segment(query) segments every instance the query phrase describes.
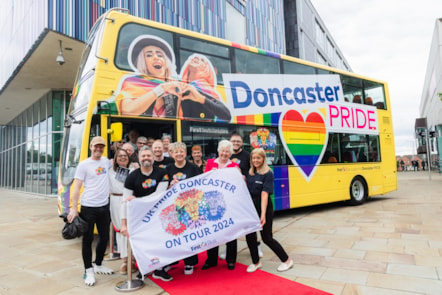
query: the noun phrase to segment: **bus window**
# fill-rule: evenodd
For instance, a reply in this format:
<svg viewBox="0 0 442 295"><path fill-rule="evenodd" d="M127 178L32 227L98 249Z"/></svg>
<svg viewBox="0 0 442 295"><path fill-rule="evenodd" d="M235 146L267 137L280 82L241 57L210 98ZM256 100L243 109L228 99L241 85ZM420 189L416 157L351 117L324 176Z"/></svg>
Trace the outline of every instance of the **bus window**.
<svg viewBox="0 0 442 295"><path fill-rule="evenodd" d="M180 37L180 46L182 49L186 49L189 51L203 53L212 55L227 58L228 60L229 56L229 51L228 47L203 41L198 41L197 39L184 37Z"/></svg>
<svg viewBox="0 0 442 295"><path fill-rule="evenodd" d="M200 41L196 39L192 38L184 37L180 37L180 68L182 68L185 63L188 62L188 58L194 54L198 55L200 54L209 60L213 66L217 77L218 84L223 84L222 75L224 73L231 73L231 65L229 55L229 48L225 46L205 41Z"/></svg>
<svg viewBox="0 0 442 295"><path fill-rule="evenodd" d="M371 135L369 136L368 137L369 142L368 151L368 161L371 162L380 162L380 152L379 154L380 149L379 140L379 136Z"/></svg>
<svg viewBox="0 0 442 295"><path fill-rule="evenodd" d="M114 62L117 67L123 70L132 71L134 70L130 66L128 60L128 53L129 47L133 40L138 37L142 35L153 35L164 40L174 49L173 35L171 32L167 32L162 30L150 27L144 26L139 24L129 23L122 27L119 33L117 46L115 56Z"/></svg>
<svg viewBox="0 0 442 295"><path fill-rule="evenodd" d="M364 80L364 82L365 104L370 105L368 104L374 105L379 109L385 109L385 99L384 88L382 84L371 81Z"/></svg>
<svg viewBox="0 0 442 295"><path fill-rule="evenodd" d="M70 127L65 129L62 151L61 176L63 185L69 185L73 181L77 165L80 161L81 148L83 145L83 135L85 124L86 112L83 112L74 119L76 123L72 123Z"/></svg>
<svg viewBox="0 0 442 295"><path fill-rule="evenodd" d="M250 74L280 74L280 67L279 60L271 57L260 54L257 54L243 50L237 49L235 48L234 52L236 57L234 57L236 70L237 73Z"/></svg>
<svg viewBox="0 0 442 295"><path fill-rule="evenodd" d="M339 161L339 134L337 133L329 133L327 146L321 161L321 164L328 163L335 163Z"/></svg>
<svg viewBox="0 0 442 295"><path fill-rule="evenodd" d="M346 101L356 103L361 103L362 101L362 80L358 78L341 75L341 81L343 90L344 98Z"/></svg>
<svg viewBox="0 0 442 295"><path fill-rule="evenodd" d="M189 121L182 121L181 127L182 133L182 141L186 143L187 147L187 151L188 155L191 155L191 147L194 145L200 145L202 149L203 158L206 159L212 158L216 158L217 154L217 150L218 142L223 139L230 139L230 134L234 132L234 127L227 124L219 123L214 124L214 123L201 122Z"/></svg>
<svg viewBox="0 0 442 295"><path fill-rule="evenodd" d="M300 64L298 63L286 61L284 61L282 62L283 70L284 74L315 74L315 68L305 65Z"/></svg>
<svg viewBox="0 0 442 295"><path fill-rule="evenodd" d="M184 64L189 61L189 57L191 58L196 55L200 55L204 58L208 58L207 59L213 66L216 76L217 80L217 84L223 85L222 74L225 73L231 73L231 64L229 59L222 58L214 56L208 55L195 54L194 52L186 50L180 50L180 59L181 63L180 68L182 69Z"/></svg>

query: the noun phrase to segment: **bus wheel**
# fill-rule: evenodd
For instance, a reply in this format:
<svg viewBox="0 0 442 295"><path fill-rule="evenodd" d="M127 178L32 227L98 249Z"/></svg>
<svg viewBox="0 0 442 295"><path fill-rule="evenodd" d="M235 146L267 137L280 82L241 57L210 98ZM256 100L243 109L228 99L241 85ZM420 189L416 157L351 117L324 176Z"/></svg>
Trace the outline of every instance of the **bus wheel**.
<svg viewBox="0 0 442 295"><path fill-rule="evenodd" d="M366 184L363 178L359 176L356 176L352 181L350 187L350 204L353 205L361 205L366 199L368 194L366 186Z"/></svg>

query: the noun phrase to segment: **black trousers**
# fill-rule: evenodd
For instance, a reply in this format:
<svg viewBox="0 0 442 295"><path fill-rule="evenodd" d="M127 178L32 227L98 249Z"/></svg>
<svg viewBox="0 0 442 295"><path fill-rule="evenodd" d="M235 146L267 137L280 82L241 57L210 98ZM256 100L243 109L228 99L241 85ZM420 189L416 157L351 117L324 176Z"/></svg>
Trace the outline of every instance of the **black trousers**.
<svg viewBox="0 0 442 295"><path fill-rule="evenodd" d="M231 241L226 244L227 248L226 255L226 262L229 263L235 263L237 258L237 241L236 239ZM211 265L217 265L218 260L218 256L219 248L218 246L207 250L207 259L205 263Z"/></svg>
<svg viewBox="0 0 442 295"><path fill-rule="evenodd" d="M193 255L184 259L183 260L185 265L188 266L186 265L194 266L198 264L198 255ZM170 264L170 266L175 265L179 263L179 261L177 261L175 262Z"/></svg>
<svg viewBox="0 0 442 295"><path fill-rule="evenodd" d="M96 225L98 233L99 240L96 246L96 252L95 263L101 266L109 239L110 216L110 212L109 205L100 207L91 207L81 206L81 210L79 215L86 221L89 225L88 231L83 235L82 246L82 255L85 269L92 267L92 245L94 237L94 225Z"/></svg>
<svg viewBox="0 0 442 295"><path fill-rule="evenodd" d="M278 257L282 262L287 261L289 257L286 252L278 241L273 238L272 228L273 222L273 206L270 200L266 209L266 222L260 232L262 240ZM256 265L259 261L257 234L258 233L254 232L246 235L246 241L252 258L252 262ZM258 216L261 216L261 199L256 199L258 200L253 199L254 204L258 214Z"/></svg>

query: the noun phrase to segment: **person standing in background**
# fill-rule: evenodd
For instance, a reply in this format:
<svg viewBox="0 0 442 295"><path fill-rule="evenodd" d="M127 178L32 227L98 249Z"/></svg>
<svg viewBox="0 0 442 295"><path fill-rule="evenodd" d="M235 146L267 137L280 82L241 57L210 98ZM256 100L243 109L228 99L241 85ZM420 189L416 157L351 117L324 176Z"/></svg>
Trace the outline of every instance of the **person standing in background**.
<svg viewBox="0 0 442 295"><path fill-rule="evenodd" d="M245 180L248 175L250 167L250 154L249 152L244 150L243 147L243 140L239 133L233 133L230 138L230 142L232 143L233 147L233 153L230 159L238 164L241 170L241 172ZM262 251L260 242L258 242L258 247L259 257L263 257L263 253ZM221 259L224 259L225 255L225 252L224 252L220 254Z"/></svg>
<svg viewBox="0 0 442 295"><path fill-rule="evenodd" d="M161 140L157 140L152 144L152 149L154 157L154 166L161 167L159 168L164 168L169 164L173 163L175 161L171 158L166 156L164 156L164 149L163 144Z"/></svg>
<svg viewBox="0 0 442 295"><path fill-rule="evenodd" d="M134 152L133 146L129 143L125 143L124 145L123 143L122 149L123 149L128 152L129 156L129 159L132 164L133 164L134 168L134 169L139 168L138 158L136 154Z"/></svg>
<svg viewBox="0 0 442 295"><path fill-rule="evenodd" d="M132 145L134 153L135 152L137 151L137 143L136 145L137 140L140 135L139 131L135 129L133 129L129 131L128 136L129 140L128 143L130 143Z"/></svg>
<svg viewBox="0 0 442 295"><path fill-rule="evenodd" d="M248 170L250 169L250 153L244 150L243 147L243 140L242 138L239 134L235 133L231 135L230 140L233 146L233 153L230 159L234 162L238 164L241 170L241 172L245 179L248 174Z"/></svg>
<svg viewBox="0 0 442 295"><path fill-rule="evenodd" d="M197 167L200 173L204 173L206 164L206 159L205 161L202 157L202 150L201 146L197 145L194 145L191 150L191 155L192 159L188 162L195 164Z"/></svg>
<svg viewBox="0 0 442 295"><path fill-rule="evenodd" d="M121 225L121 209L124 204L123 196L124 182L130 172L134 170L134 168L129 159L129 154L124 149L117 149L114 159L112 169L109 170L110 192L110 200L111 220L116 233L116 237L118 248L120 253L120 257L123 261L123 262L120 268L120 274L127 274L127 238L120 233Z"/></svg>
<svg viewBox="0 0 442 295"><path fill-rule="evenodd" d="M171 142L171 136L167 134L165 134L164 136L163 134L161 141L162 139L163 149L163 156L168 157L170 157L169 150L169 146Z"/></svg>

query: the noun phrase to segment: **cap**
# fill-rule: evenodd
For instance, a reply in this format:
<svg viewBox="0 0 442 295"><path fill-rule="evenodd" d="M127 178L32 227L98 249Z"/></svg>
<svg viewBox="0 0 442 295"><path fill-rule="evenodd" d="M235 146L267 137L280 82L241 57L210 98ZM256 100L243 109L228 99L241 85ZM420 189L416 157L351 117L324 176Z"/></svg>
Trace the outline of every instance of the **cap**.
<svg viewBox="0 0 442 295"><path fill-rule="evenodd" d="M165 54L173 64L175 64L175 60L172 48L166 41L153 35L142 35L133 40L129 48L128 54L129 62L130 66L136 71L136 64L137 58L140 52L144 47L149 46L154 46L158 47L163 50Z"/></svg>
<svg viewBox="0 0 442 295"><path fill-rule="evenodd" d="M91 141L90 145L93 146L98 145L100 144L105 146L106 144L104 138L100 136L95 136Z"/></svg>

